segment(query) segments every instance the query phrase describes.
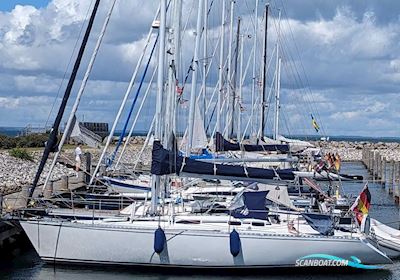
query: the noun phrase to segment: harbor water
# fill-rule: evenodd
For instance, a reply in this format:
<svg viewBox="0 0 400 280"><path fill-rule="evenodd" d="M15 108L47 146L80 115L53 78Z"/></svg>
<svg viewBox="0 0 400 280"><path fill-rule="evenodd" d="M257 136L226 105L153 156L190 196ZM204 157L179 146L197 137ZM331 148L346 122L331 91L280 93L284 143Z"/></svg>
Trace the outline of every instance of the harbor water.
<svg viewBox="0 0 400 280"><path fill-rule="evenodd" d="M189 278L193 280L219 279L223 280L238 279L269 279L273 280L294 279L334 279L338 280L357 279L383 279L400 279L400 260L394 261L394 264L385 266L382 270L347 270L343 271L336 269L332 272L325 270L322 272L311 273L303 272L298 274L293 270L287 272L282 270L275 272L263 271L262 273L258 272L254 275L250 273L241 275L220 275L220 273L201 275L196 272L191 274L187 272L182 275L180 271L168 272L155 271L151 268L144 270L130 269L114 267L95 267L59 265L44 264L33 249L28 243L10 253L3 250L0 255L0 279L30 279L34 280L39 279L63 279L96 280L111 279L115 280L132 279L154 280L185 279ZM372 198L372 203L370 211L370 216L395 228L400 228L399 219L400 221L399 209L395 204L391 194L379 184L374 183L370 181L369 186ZM343 163L343 172L349 174L361 174L367 179L368 175L364 166L358 162ZM349 195L357 196L364 184L363 182L352 182L343 184L344 192ZM281 248L288 251L291 248ZM128 245L126 246L134 246L134 244Z"/></svg>

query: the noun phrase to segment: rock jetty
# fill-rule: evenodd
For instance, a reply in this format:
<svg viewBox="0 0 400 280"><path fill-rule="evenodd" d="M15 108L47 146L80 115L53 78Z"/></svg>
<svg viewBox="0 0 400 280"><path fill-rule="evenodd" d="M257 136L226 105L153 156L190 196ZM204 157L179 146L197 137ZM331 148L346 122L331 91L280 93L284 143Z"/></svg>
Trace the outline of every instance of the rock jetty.
<svg viewBox="0 0 400 280"><path fill-rule="evenodd" d="M400 161L400 143L394 142L379 142L375 143L369 142L362 142L334 141L318 141L312 143L317 147L321 147L324 153L338 153L343 161L362 161L362 149L369 149L379 151L382 156L385 156L388 161L392 160L396 161Z"/></svg>

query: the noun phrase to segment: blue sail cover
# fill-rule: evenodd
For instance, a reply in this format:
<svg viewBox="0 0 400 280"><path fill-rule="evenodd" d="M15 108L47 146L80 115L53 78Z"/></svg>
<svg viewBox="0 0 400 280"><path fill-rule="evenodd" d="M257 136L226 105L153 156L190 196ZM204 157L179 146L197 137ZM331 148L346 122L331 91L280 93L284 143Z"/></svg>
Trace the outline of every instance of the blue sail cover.
<svg viewBox="0 0 400 280"><path fill-rule="evenodd" d="M245 167L237 165L218 164L214 163L200 161L185 157L180 156L176 151L165 150L159 141L154 141L153 145L152 156L151 173L155 175L166 175L175 173L179 175L180 172L195 174L236 177L243 178L266 179L271 179L293 180L295 176L291 169L285 169L279 170L256 168Z"/></svg>
<svg viewBox="0 0 400 280"><path fill-rule="evenodd" d="M238 204L239 207L235 209L231 212L231 215L236 218L242 219L243 218L251 218L256 219L267 220L268 212L266 208L266 197L269 191L259 191L255 192L245 192L240 195L239 199L242 200Z"/></svg>
<svg viewBox="0 0 400 280"><path fill-rule="evenodd" d="M248 152L263 151L268 151L270 152L275 151L281 153L288 153L289 151L289 145L285 144L278 144L258 145L244 144L236 143L232 143L228 141L218 132L216 132L215 140L216 146L216 152L227 151L236 151L243 150Z"/></svg>
<svg viewBox="0 0 400 280"><path fill-rule="evenodd" d="M310 226L315 230L322 234L323 235L333 235L334 227L332 216L323 214L311 213L302 213L302 215Z"/></svg>
<svg viewBox="0 0 400 280"><path fill-rule="evenodd" d="M192 159L198 160L199 159L210 159L214 158L214 155L211 153L206 149L202 149L202 153L200 154L191 154L190 157Z"/></svg>

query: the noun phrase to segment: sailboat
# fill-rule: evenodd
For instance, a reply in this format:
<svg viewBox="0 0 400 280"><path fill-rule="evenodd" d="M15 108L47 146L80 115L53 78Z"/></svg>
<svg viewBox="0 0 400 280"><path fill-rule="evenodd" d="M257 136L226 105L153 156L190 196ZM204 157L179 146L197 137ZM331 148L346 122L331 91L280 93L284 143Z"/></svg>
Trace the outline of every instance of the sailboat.
<svg viewBox="0 0 400 280"><path fill-rule="evenodd" d="M39 255L45 261L53 263L73 263L145 266L156 266L166 268L195 268L236 269L286 267L296 267L301 259L308 258L318 259L320 253L349 262L356 259L359 266L365 266L391 263L390 259L372 244L369 236L362 231L348 232L330 226L329 230L319 231L308 222L304 222L301 216L282 222L276 222L275 213L271 215L266 207L266 197L278 201L279 192L275 192L270 188L256 190L244 188L229 204L225 213L208 213L200 215L193 213L191 207L169 196L170 188L169 182L176 177L222 179L255 182L273 183L278 186L280 182L295 180L295 175L292 170L279 170L220 164L216 162L207 162L190 158L194 129L196 78L192 79L192 105L189 113L188 146L185 155L179 154L175 146L169 142L174 131L168 131L167 136L163 138L163 111L165 91L164 82L166 44L167 0L160 0L159 55L158 67L155 137L152 154L151 183L151 204L145 203L137 205L135 201L123 215L90 219L67 219L51 216L22 217L19 222ZM197 74L202 12L205 8L204 0L199 0L193 66L193 78ZM180 11L182 1L174 1L174 11ZM166 121L172 128L171 119L167 111Z"/></svg>

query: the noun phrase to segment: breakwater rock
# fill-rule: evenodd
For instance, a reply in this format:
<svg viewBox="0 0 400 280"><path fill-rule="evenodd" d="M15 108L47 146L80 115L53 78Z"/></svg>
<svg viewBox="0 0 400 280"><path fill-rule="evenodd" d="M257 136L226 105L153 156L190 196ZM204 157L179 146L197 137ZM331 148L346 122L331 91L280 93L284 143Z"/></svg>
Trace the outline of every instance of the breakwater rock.
<svg viewBox="0 0 400 280"><path fill-rule="evenodd" d="M24 160L13 157L9 155L8 151L0 151L0 193L5 194L16 192L21 190L22 186L28 185L32 184L35 175L39 165L40 160L42 156L42 151L35 151L31 153L33 161ZM60 179L63 175L72 175L75 173L69 169L58 163L57 163L51 178L52 180L56 180ZM39 184L43 184L50 167L51 161L48 161L40 178Z"/></svg>
<svg viewBox="0 0 400 280"><path fill-rule="evenodd" d="M4 195L20 191L23 186L31 185L33 181L39 165L42 155L42 151L34 151L29 153L32 155L33 161L23 160L10 156L8 150L0 151L0 193ZM118 169L123 170L132 170L137 161L138 166L149 166L151 162L151 148L147 148L141 153L142 145L137 145L128 147L121 158ZM72 176L76 174L73 168L69 168L58 162L55 167L52 173L51 180L58 180L63 176ZM61 153L59 161L74 166L75 162L74 157L74 149L67 149ZM82 148L83 153L89 152L92 156L92 170L97 163L101 154L101 150L88 148ZM39 181L38 185L43 184L49 171L53 157L50 157L45 166ZM85 155L83 155L81 167L84 171L86 168L86 164ZM106 158L110 158L115 147L111 147L106 155ZM118 160L121 150L115 156L114 164Z"/></svg>
<svg viewBox="0 0 400 280"><path fill-rule="evenodd" d="M393 160L400 161L400 143L396 142L388 142L390 143L382 142L377 142L377 143L358 141L360 142L336 141L317 141L312 143L317 147L321 147L325 153L338 153L344 161L362 161L362 149L370 149L375 151L379 151L381 155L385 156L388 161Z"/></svg>

